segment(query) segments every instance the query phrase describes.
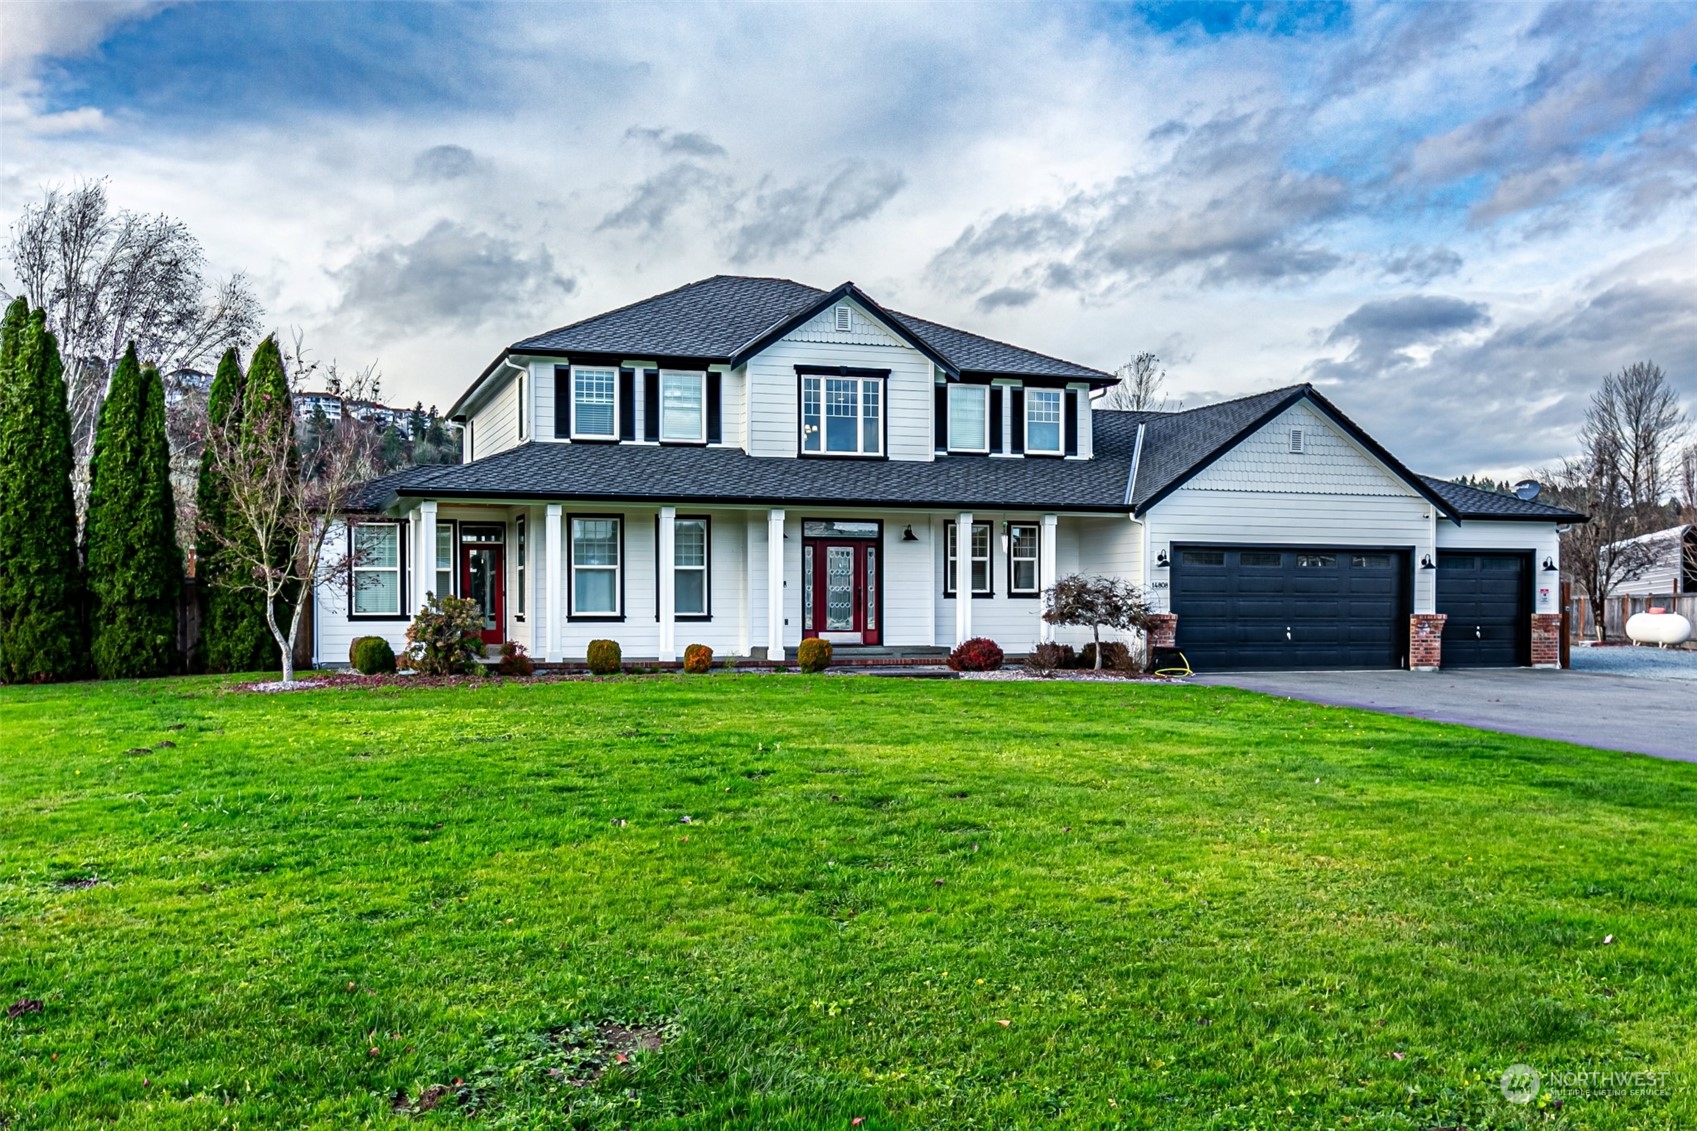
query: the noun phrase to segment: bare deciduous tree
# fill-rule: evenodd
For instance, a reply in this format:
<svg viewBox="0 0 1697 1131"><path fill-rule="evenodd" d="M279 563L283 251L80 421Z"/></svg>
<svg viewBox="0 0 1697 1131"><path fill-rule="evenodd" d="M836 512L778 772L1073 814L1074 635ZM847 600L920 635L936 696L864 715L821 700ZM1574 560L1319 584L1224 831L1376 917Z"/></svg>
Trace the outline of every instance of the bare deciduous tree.
<svg viewBox="0 0 1697 1131"><path fill-rule="evenodd" d="M247 280L240 273L208 285L202 248L186 226L169 216L110 210L103 179L48 190L41 201L27 206L13 226L8 249L22 292L47 312L48 323L62 345L75 449L79 500L99 412L113 368L128 343L134 341L140 358L167 373L203 362L229 346L240 347L257 336L262 310Z"/></svg>
<svg viewBox="0 0 1697 1131"><path fill-rule="evenodd" d="M1678 463L1680 506L1679 521L1684 524L1697 524L1697 443L1686 444L1680 453Z"/></svg>
<svg viewBox="0 0 1697 1131"><path fill-rule="evenodd" d="M348 509L356 488L376 474L373 430L344 411L321 438L310 459L301 459L291 397L275 403L245 404L241 420L219 428L203 416L204 446L217 472L229 485L228 508L233 521L228 532L203 524L202 531L235 566L226 583L264 593L268 627L280 651L284 683L294 681L294 649L313 586L347 586L354 562L349 555L329 551L329 531L348 520ZM286 627L278 623L277 610L289 593L298 593ZM359 377L342 382L351 399L365 395L365 386ZM298 391L301 371L291 373L291 390ZM297 335L295 358L303 356Z"/></svg>
<svg viewBox="0 0 1697 1131"><path fill-rule="evenodd" d="M1103 408L1130 411L1166 411L1170 400L1161 391L1165 384L1166 372L1161 366L1159 357L1155 353L1146 351L1138 354L1134 359L1115 370L1120 381L1103 396Z"/></svg>
<svg viewBox="0 0 1697 1131"><path fill-rule="evenodd" d="M1147 631L1153 611L1143 590L1123 579L1099 576L1070 575L1059 580L1044 595L1044 619L1051 624L1092 628L1095 645L1095 668L1099 670L1102 662L1101 630L1104 626L1125 631Z"/></svg>
<svg viewBox="0 0 1697 1131"><path fill-rule="evenodd" d="M1636 539L1667 526L1669 486L1681 472L1675 470L1675 455L1689 427L1677 397L1659 366L1642 361L1606 377L1592 398L1580 436L1582 454L1536 476L1550 485L1553 501L1590 516L1590 522L1575 525L1562 536L1563 567L1599 611L1595 619L1600 639L1605 632L1600 603L1619 585L1639 577L1658 562L1657 546Z"/></svg>

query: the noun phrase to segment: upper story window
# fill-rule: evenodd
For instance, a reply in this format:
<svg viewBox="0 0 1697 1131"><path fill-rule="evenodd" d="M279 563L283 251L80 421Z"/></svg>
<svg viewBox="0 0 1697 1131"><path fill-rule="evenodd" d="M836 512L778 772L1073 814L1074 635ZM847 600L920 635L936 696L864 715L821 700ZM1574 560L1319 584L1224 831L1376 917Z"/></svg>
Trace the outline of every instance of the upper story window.
<svg viewBox="0 0 1697 1131"><path fill-rule="evenodd" d="M948 446L950 451L971 452L987 452L989 448L989 398L991 391L987 385L957 385L948 388Z"/></svg>
<svg viewBox="0 0 1697 1131"><path fill-rule="evenodd" d="M1063 454L1063 394L1062 390L1033 388L1025 390L1025 451L1029 454Z"/></svg>
<svg viewBox="0 0 1697 1131"><path fill-rule="evenodd" d="M613 368L572 367L572 409L571 424L572 438L599 439L617 439L617 392L619 383L617 370Z"/></svg>
<svg viewBox="0 0 1697 1131"><path fill-rule="evenodd" d="M706 401L704 373L660 370L660 417L659 440L664 441L702 443L706 438Z"/></svg>
<svg viewBox="0 0 1697 1131"><path fill-rule="evenodd" d="M882 455L883 449L883 382L877 378L804 375L801 379L801 446L804 453L858 455Z"/></svg>

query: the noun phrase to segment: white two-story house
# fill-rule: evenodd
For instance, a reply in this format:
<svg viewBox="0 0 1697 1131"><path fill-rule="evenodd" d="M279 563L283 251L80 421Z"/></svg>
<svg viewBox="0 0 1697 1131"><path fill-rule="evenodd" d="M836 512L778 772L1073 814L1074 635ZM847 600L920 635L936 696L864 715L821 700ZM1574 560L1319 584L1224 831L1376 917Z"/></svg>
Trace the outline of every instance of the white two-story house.
<svg viewBox="0 0 1697 1131"><path fill-rule="evenodd" d="M347 584L318 587L314 650L319 663L344 663L353 636L383 634L397 646L428 591L471 597L483 608L488 643L514 640L549 662L581 658L592 638L618 639L627 658L672 661L693 641L725 656L780 658L811 636L832 640L838 651L943 648L987 635L1017 655L1043 639L1086 640L1042 621L1042 593L1067 573L1116 574L1149 589L1165 613L1156 642L1177 644L1197 668L1393 667L1555 663L1557 526L1582 515L1415 475L1306 384L1176 413L1103 411L1094 401L1113 375L887 309L850 283L828 291L781 279L718 276L515 343L502 351L448 412L464 424L464 464L405 470L368 484L346 538L360 549Z"/></svg>

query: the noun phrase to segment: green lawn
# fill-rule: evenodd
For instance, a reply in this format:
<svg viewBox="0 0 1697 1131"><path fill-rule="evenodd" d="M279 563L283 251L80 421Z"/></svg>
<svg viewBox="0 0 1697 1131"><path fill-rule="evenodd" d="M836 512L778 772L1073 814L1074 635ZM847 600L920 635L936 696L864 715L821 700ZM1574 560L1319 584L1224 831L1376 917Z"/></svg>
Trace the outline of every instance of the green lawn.
<svg viewBox="0 0 1697 1131"><path fill-rule="evenodd" d="M524 685L247 695L204 680L0 689L0 1004L40 998L45 1009L0 1022L0 1128L403 1126L390 1097L462 1080L419 1125L720 1127L1073 1126L1417 1128L1697 1126L1697 767L1212 689L1142 684L993 683L718 675ZM1517 1061L1551 1074L1652 1071L1648 1090L1613 1096L1559 1084L1526 1107L1505 1103L1497 1081ZM624 1055L607 1023L656 1031L663 1047Z"/></svg>

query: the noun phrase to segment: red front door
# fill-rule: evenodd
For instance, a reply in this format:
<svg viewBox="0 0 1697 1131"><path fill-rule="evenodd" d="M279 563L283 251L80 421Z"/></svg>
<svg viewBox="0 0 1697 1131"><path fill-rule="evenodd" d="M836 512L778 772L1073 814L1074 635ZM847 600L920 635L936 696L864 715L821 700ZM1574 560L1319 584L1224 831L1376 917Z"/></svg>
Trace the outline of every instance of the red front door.
<svg viewBox="0 0 1697 1131"><path fill-rule="evenodd" d="M483 614L482 640L487 644L498 645L504 642L503 559L504 546L500 544L464 544L461 553L461 592L467 598L477 603Z"/></svg>
<svg viewBox="0 0 1697 1131"><path fill-rule="evenodd" d="M803 637L818 637L842 644L878 644L881 638L880 587L878 547L876 541L855 540L805 539L803 545Z"/></svg>

